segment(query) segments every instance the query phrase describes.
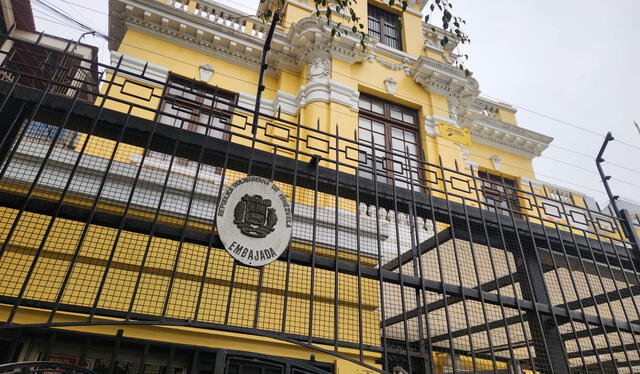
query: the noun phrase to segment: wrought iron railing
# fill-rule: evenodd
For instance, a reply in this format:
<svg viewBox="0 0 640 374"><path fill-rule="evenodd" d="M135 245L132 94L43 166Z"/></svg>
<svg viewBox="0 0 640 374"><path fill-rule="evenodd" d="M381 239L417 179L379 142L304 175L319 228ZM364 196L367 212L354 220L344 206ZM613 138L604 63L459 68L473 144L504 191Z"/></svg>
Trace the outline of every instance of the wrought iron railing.
<svg viewBox="0 0 640 374"><path fill-rule="evenodd" d="M15 79L0 83L0 215L0 301L2 324L0 332L15 352L33 330L80 326L183 326L275 338L341 357L375 371L420 373L453 372L503 373L524 370L541 373L636 372L640 366L638 245L620 231L623 224L614 214L575 202L558 201L531 186L501 184L518 196L498 210L483 196L483 178L447 159L432 163L406 152L381 149L358 140L352 122L327 129L279 114L260 114L257 133L252 134L253 109L230 103L224 115L201 116L157 109L169 84L138 73L65 55L86 77L103 70L100 79L73 86L54 69L45 75L7 63L0 72ZM225 186L246 175L262 176L275 182L292 203L293 237L287 251L275 262L261 269L242 266L225 253L216 229L215 208ZM214 87L210 93L200 93L201 112L210 112L218 98ZM372 155L392 159L393 170L380 170ZM121 349L114 347L109 372L114 372ZM34 136L34 123L46 125L46 136ZM28 50L48 57L54 54L33 44ZM72 131L74 142L59 146L61 138ZM173 126L155 119L174 117ZM84 95L96 96L91 104Z"/></svg>

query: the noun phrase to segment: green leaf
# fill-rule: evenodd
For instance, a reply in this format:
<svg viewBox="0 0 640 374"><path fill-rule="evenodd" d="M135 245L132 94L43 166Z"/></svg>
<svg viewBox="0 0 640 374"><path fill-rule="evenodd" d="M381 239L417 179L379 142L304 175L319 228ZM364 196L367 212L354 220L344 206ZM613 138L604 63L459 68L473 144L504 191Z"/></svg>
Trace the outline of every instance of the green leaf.
<svg viewBox="0 0 640 374"><path fill-rule="evenodd" d="M444 36L443 39L441 39L440 43L442 47L444 47L448 44L449 40L447 36Z"/></svg>
<svg viewBox="0 0 640 374"><path fill-rule="evenodd" d="M395 4L395 0L389 0L389 5L392 6Z"/></svg>
<svg viewBox="0 0 640 374"><path fill-rule="evenodd" d="M408 2L405 0L403 0L402 3L402 8L403 12L407 10L406 9L408 8Z"/></svg>
<svg viewBox="0 0 640 374"><path fill-rule="evenodd" d="M429 19L430 15L426 15L424 19L425 19L425 23L428 23L429 21Z"/></svg>

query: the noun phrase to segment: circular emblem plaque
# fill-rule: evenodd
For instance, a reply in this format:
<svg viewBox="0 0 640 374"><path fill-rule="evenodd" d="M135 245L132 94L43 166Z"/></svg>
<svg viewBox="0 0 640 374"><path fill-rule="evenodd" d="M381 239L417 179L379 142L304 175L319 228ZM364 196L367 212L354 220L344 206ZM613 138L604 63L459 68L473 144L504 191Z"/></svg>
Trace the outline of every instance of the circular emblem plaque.
<svg viewBox="0 0 640 374"><path fill-rule="evenodd" d="M217 207L217 227L220 238L226 250L233 258L246 265L257 267L266 265L277 259L288 246L292 233L292 217L290 205L286 197L279 188L268 179L254 176L250 176L238 180L225 190Z"/></svg>

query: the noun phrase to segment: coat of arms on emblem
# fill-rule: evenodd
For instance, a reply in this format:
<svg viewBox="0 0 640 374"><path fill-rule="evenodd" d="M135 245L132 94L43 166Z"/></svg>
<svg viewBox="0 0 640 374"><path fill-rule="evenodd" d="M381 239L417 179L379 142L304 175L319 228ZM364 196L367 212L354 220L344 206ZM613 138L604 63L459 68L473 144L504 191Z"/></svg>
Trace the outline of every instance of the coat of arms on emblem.
<svg viewBox="0 0 640 374"><path fill-rule="evenodd" d="M237 204L234 210L234 222L244 235L256 238L264 238L273 231L278 219L274 208L271 208L271 200L267 199L263 199L260 195L255 195L251 196L246 193Z"/></svg>

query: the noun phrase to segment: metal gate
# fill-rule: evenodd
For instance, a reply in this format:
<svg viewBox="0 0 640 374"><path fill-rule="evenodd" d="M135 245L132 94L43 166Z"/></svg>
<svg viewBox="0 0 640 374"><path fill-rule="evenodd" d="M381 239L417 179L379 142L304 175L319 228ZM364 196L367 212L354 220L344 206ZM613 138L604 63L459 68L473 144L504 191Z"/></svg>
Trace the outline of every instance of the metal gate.
<svg viewBox="0 0 640 374"><path fill-rule="evenodd" d="M17 54L15 49L5 53L0 75L0 215L0 304L2 308L0 336L13 353L31 331L57 331L90 326L182 326L272 338L301 345L321 354L329 353L373 371L423 373L490 373L525 372L548 373L633 372L640 370L638 248L631 225L610 212L553 197L535 187L488 179L449 160L424 161L399 148L391 152L361 140L348 123L326 130L312 122L290 121L278 115L259 114L257 131L252 133L253 109L241 107L223 95L205 94L187 114L165 92L201 95L192 87L156 81L144 74L67 55L60 65L58 53L34 44ZM275 182L291 201L294 218L293 238L287 251L275 262L263 268L243 267L226 254L215 229L215 208L224 186L246 175L262 176ZM113 347L114 357L107 373L115 373L118 350Z"/></svg>

